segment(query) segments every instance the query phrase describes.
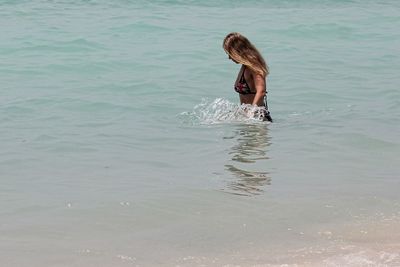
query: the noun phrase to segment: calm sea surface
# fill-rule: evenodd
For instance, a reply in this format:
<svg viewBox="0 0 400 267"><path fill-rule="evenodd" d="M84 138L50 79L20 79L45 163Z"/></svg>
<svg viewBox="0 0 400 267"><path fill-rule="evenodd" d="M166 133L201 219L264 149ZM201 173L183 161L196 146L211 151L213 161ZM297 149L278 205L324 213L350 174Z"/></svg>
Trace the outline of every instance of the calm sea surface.
<svg viewBox="0 0 400 267"><path fill-rule="evenodd" d="M400 266L400 1L317 1L313 0L291 1L171 1L43 1L0 1L0 266L260 266ZM255 44L266 58L271 72L268 78L269 104L274 123L270 124L247 119L241 114L233 84L240 66L228 60L222 48L222 39L231 31L241 32Z"/></svg>

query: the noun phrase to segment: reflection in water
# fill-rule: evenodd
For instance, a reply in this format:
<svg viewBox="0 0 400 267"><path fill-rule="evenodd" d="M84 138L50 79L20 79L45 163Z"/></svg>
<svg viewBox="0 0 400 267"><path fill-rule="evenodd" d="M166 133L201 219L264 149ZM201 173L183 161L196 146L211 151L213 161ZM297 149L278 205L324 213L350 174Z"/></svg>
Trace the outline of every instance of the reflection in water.
<svg viewBox="0 0 400 267"><path fill-rule="evenodd" d="M235 180L228 183L228 192L234 194L250 196L259 194L263 192L263 187L270 184L271 179L266 171L263 170L267 167L263 164L268 159L267 152L267 148L270 144L270 140L267 134L267 124L251 124L239 125L235 132L235 136L231 138L237 140L237 144L232 147L230 152L232 164L225 165L226 170L233 174Z"/></svg>

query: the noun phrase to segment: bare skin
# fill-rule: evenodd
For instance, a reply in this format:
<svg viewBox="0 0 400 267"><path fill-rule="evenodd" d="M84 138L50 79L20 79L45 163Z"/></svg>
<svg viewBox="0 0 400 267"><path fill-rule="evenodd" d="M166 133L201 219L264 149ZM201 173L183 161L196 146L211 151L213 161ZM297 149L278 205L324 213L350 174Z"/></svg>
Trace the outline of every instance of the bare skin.
<svg viewBox="0 0 400 267"><path fill-rule="evenodd" d="M245 67L243 64L238 74L235 84L239 81L241 76L244 70L244 77L249 86L253 92L257 92L254 94L246 94L248 95L239 94L241 104L250 104L256 106L264 106L264 97L266 93L266 79L263 78L260 74L252 72L249 68L245 68ZM231 60L237 64L239 64L240 63L236 61L228 55L230 60Z"/></svg>
<svg viewBox="0 0 400 267"><path fill-rule="evenodd" d="M244 77L252 91L256 93L254 94L239 94L241 104L250 104L256 106L264 106L264 97L266 93L266 82L264 78L259 74L252 72L249 68L245 68L245 67L243 64L238 74L235 84L238 82L244 70Z"/></svg>

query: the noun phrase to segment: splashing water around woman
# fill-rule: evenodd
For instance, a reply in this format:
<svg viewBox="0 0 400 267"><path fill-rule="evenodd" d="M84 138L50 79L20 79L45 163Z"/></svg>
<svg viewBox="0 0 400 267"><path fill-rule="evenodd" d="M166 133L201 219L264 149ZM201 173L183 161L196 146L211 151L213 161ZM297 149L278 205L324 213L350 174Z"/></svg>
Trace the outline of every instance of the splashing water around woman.
<svg viewBox="0 0 400 267"><path fill-rule="evenodd" d="M265 107L260 107L254 106L250 104L244 104L240 105L235 103L233 103L228 100L222 98L218 98L212 101L203 99L201 103L195 106L191 112L184 112L180 114L181 117L185 123L194 124L206 124L229 123L235 123L239 122L250 123L265 123L264 115L263 111Z"/></svg>

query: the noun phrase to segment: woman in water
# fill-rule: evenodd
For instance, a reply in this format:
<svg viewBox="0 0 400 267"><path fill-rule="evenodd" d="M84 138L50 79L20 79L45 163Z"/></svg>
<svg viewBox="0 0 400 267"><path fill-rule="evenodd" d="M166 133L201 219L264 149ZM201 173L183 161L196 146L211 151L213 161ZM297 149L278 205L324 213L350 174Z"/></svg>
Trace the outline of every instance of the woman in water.
<svg viewBox="0 0 400 267"><path fill-rule="evenodd" d="M266 78L269 73L268 68L262 56L252 43L245 37L239 33L233 32L235 33L230 33L224 38L223 47L229 58L237 64L242 64L241 68L238 74L234 87L235 91L239 93L241 104L248 104L259 107L254 115L268 121L273 122L268 109L267 102Z"/></svg>

